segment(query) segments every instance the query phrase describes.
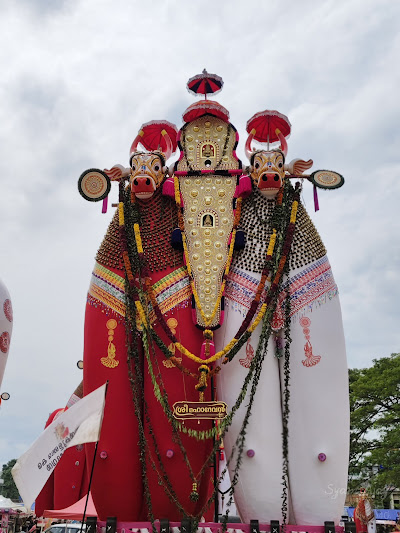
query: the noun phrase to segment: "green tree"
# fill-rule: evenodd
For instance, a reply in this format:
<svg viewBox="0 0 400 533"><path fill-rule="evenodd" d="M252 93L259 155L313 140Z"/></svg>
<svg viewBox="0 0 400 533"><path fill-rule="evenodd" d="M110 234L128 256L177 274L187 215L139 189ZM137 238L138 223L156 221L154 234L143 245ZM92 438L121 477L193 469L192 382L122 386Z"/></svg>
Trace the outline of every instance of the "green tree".
<svg viewBox="0 0 400 533"><path fill-rule="evenodd" d="M3 484L1 488L2 495L13 500L19 500L20 496L11 473L12 468L16 462L16 459L14 459L5 464L2 466L2 470L0 476L3 480Z"/></svg>
<svg viewBox="0 0 400 533"><path fill-rule="evenodd" d="M371 368L349 370L351 422L350 460L349 471L349 492L358 492L360 486L366 486L370 495L375 497L375 506L387 506L390 493L400 485L400 353L374 360Z"/></svg>

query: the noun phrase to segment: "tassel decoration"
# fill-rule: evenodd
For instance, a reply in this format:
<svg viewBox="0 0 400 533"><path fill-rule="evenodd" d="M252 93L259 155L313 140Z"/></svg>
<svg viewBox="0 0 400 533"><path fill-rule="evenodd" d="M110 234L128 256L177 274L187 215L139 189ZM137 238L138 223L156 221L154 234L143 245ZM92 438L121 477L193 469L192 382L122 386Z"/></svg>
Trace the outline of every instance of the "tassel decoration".
<svg viewBox="0 0 400 533"><path fill-rule="evenodd" d="M241 229L237 228L236 233L234 247L235 250L241 250L245 248L246 240L246 236L245 232Z"/></svg>
<svg viewBox="0 0 400 533"><path fill-rule="evenodd" d="M315 185L315 183L313 189L314 200L314 204L315 212L319 211L319 205L317 189Z"/></svg>
<svg viewBox="0 0 400 533"><path fill-rule="evenodd" d="M180 228L175 228L172 233L171 236L171 245L174 249L182 251L184 250L183 243L182 234Z"/></svg>
<svg viewBox="0 0 400 533"><path fill-rule="evenodd" d="M176 197L175 196L174 176L167 178L163 186L162 193L164 196L168 196L172 198Z"/></svg>
<svg viewBox="0 0 400 533"><path fill-rule="evenodd" d="M199 499L199 495L197 489L197 483L194 482L192 486L192 491L190 495L190 500L193 502L197 502Z"/></svg>

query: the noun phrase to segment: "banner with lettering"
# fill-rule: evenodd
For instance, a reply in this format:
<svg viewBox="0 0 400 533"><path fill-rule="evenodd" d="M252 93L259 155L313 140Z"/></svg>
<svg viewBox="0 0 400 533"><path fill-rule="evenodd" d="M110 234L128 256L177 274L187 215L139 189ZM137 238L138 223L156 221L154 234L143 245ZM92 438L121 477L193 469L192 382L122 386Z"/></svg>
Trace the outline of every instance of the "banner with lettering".
<svg viewBox="0 0 400 533"><path fill-rule="evenodd" d="M88 442L95 442L99 439L104 410L106 385L105 384L83 398L59 415L44 431L32 445L17 461L12 470L12 474L20 494L26 507L30 508L65 451L69 447Z"/></svg>

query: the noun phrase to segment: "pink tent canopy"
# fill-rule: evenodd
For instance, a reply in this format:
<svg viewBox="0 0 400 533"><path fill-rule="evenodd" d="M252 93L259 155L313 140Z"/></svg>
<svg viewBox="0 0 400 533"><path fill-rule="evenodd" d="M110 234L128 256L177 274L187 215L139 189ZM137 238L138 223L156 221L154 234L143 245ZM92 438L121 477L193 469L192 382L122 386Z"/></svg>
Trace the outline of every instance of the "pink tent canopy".
<svg viewBox="0 0 400 533"><path fill-rule="evenodd" d="M74 520L78 520L82 521L87 496L85 495L82 499L70 506L64 509L54 510L45 510L43 517ZM97 517L97 512L90 492L86 512L86 516Z"/></svg>

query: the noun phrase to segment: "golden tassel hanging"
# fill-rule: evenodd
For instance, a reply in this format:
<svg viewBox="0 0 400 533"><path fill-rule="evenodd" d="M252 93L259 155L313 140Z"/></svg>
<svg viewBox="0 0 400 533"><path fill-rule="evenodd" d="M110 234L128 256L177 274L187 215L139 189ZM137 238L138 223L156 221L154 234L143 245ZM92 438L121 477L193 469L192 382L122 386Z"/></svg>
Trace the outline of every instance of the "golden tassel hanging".
<svg viewBox="0 0 400 533"><path fill-rule="evenodd" d="M202 365L198 368L199 372L199 379L197 384L195 385L195 389L200 392L199 401L204 401L204 391L207 387L207 376L209 372L209 369L207 365Z"/></svg>

